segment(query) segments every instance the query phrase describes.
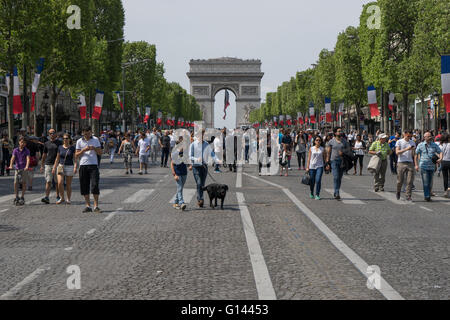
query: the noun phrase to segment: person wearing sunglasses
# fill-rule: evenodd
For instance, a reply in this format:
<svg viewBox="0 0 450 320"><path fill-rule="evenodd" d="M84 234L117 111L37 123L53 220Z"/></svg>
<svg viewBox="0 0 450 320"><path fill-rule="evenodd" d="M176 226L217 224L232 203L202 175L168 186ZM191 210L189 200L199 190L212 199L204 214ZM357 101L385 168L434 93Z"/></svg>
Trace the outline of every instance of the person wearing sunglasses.
<svg viewBox="0 0 450 320"><path fill-rule="evenodd" d="M45 174L45 178L46 184L45 193L45 197L41 201L46 204L50 203L49 197L54 177L53 170L58 152L58 148L62 145L61 141L57 139L56 129L50 129L49 132L50 140L44 143L44 147L41 165L40 172ZM56 188L56 201L59 202L61 200L58 188Z"/></svg>
<svg viewBox="0 0 450 320"><path fill-rule="evenodd" d="M75 160L75 153L76 151L75 146L72 145L72 140L68 134L63 134L63 145L59 146L58 152L54 166L52 172L53 175L57 174L57 186L61 198L55 204L61 204L65 202L69 205L71 204L72 187L72 183L73 177L76 173L77 169L77 163ZM64 180L66 180L66 186L67 200L64 199Z"/></svg>

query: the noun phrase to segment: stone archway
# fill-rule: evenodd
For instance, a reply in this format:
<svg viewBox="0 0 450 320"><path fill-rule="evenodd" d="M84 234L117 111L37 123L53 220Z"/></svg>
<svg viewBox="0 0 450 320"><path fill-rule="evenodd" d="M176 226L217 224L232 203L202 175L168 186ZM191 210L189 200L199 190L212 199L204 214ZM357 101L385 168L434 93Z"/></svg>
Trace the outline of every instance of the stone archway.
<svg viewBox="0 0 450 320"><path fill-rule="evenodd" d="M260 107L261 101L261 80L264 75L261 71L261 60L243 60L235 58L218 58L220 59L198 60L190 60L190 72L186 73L190 81L190 85L191 95L193 95L200 106L203 113L203 119L206 127L214 128L214 104L216 94L221 90L226 89L232 91L236 97L236 128L245 125L249 125L249 115L251 111Z"/></svg>

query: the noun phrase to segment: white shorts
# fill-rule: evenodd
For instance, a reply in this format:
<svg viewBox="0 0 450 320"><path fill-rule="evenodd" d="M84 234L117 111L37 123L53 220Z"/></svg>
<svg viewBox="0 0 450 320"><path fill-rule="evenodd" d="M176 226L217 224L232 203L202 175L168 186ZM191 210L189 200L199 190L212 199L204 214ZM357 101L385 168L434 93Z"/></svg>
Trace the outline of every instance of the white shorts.
<svg viewBox="0 0 450 320"><path fill-rule="evenodd" d="M74 175L74 168L73 164L72 166L65 165L64 168L64 175L69 177L73 177Z"/></svg>

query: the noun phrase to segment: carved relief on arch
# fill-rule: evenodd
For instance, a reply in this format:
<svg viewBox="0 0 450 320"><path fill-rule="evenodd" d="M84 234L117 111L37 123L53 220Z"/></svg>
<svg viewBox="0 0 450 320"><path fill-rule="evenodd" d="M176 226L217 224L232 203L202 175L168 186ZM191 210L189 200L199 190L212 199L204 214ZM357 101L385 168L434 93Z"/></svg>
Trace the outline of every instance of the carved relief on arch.
<svg viewBox="0 0 450 320"><path fill-rule="evenodd" d="M217 93L218 92L223 89L228 89L232 91L235 95L237 99L238 98L240 94L239 85L238 83L230 84L225 84L215 83L217 84L212 84L212 97L214 98Z"/></svg>

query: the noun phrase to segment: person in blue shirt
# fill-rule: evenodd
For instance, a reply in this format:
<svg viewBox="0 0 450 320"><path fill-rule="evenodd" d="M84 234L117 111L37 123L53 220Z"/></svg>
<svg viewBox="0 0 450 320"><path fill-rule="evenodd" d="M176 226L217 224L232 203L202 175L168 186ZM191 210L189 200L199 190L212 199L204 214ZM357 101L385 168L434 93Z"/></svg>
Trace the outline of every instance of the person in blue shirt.
<svg viewBox="0 0 450 320"><path fill-rule="evenodd" d="M397 170L398 156L396 153L396 144L400 139L401 138L400 133L397 132L395 135L390 137L388 142L389 144L389 146L392 151L391 155L390 156L390 167L391 173L396 175L397 174Z"/></svg>
<svg viewBox="0 0 450 320"><path fill-rule="evenodd" d="M205 129L203 129L201 135L201 141L197 138L191 144L189 150L189 158L192 164L189 170L193 170L194 178L196 182L197 186L197 195L198 207L203 208L204 204L203 189L205 186L206 179L208 172L208 161L210 157L216 162L218 162L213 149L211 147L208 142L203 140Z"/></svg>
<svg viewBox="0 0 450 320"><path fill-rule="evenodd" d="M424 193L425 201L430 202L431 200L431 192L433 184L433 177L436 170L436 165L440 165L441 159L437 155L441 154L441 150L437 144L433 140L433 135L429 132L424 133L424 141L417 146L416 153L416 170L418 173L420 168L422 178ZM437 157L436 162L433 162L433 157L436 155Z"/></svg>

